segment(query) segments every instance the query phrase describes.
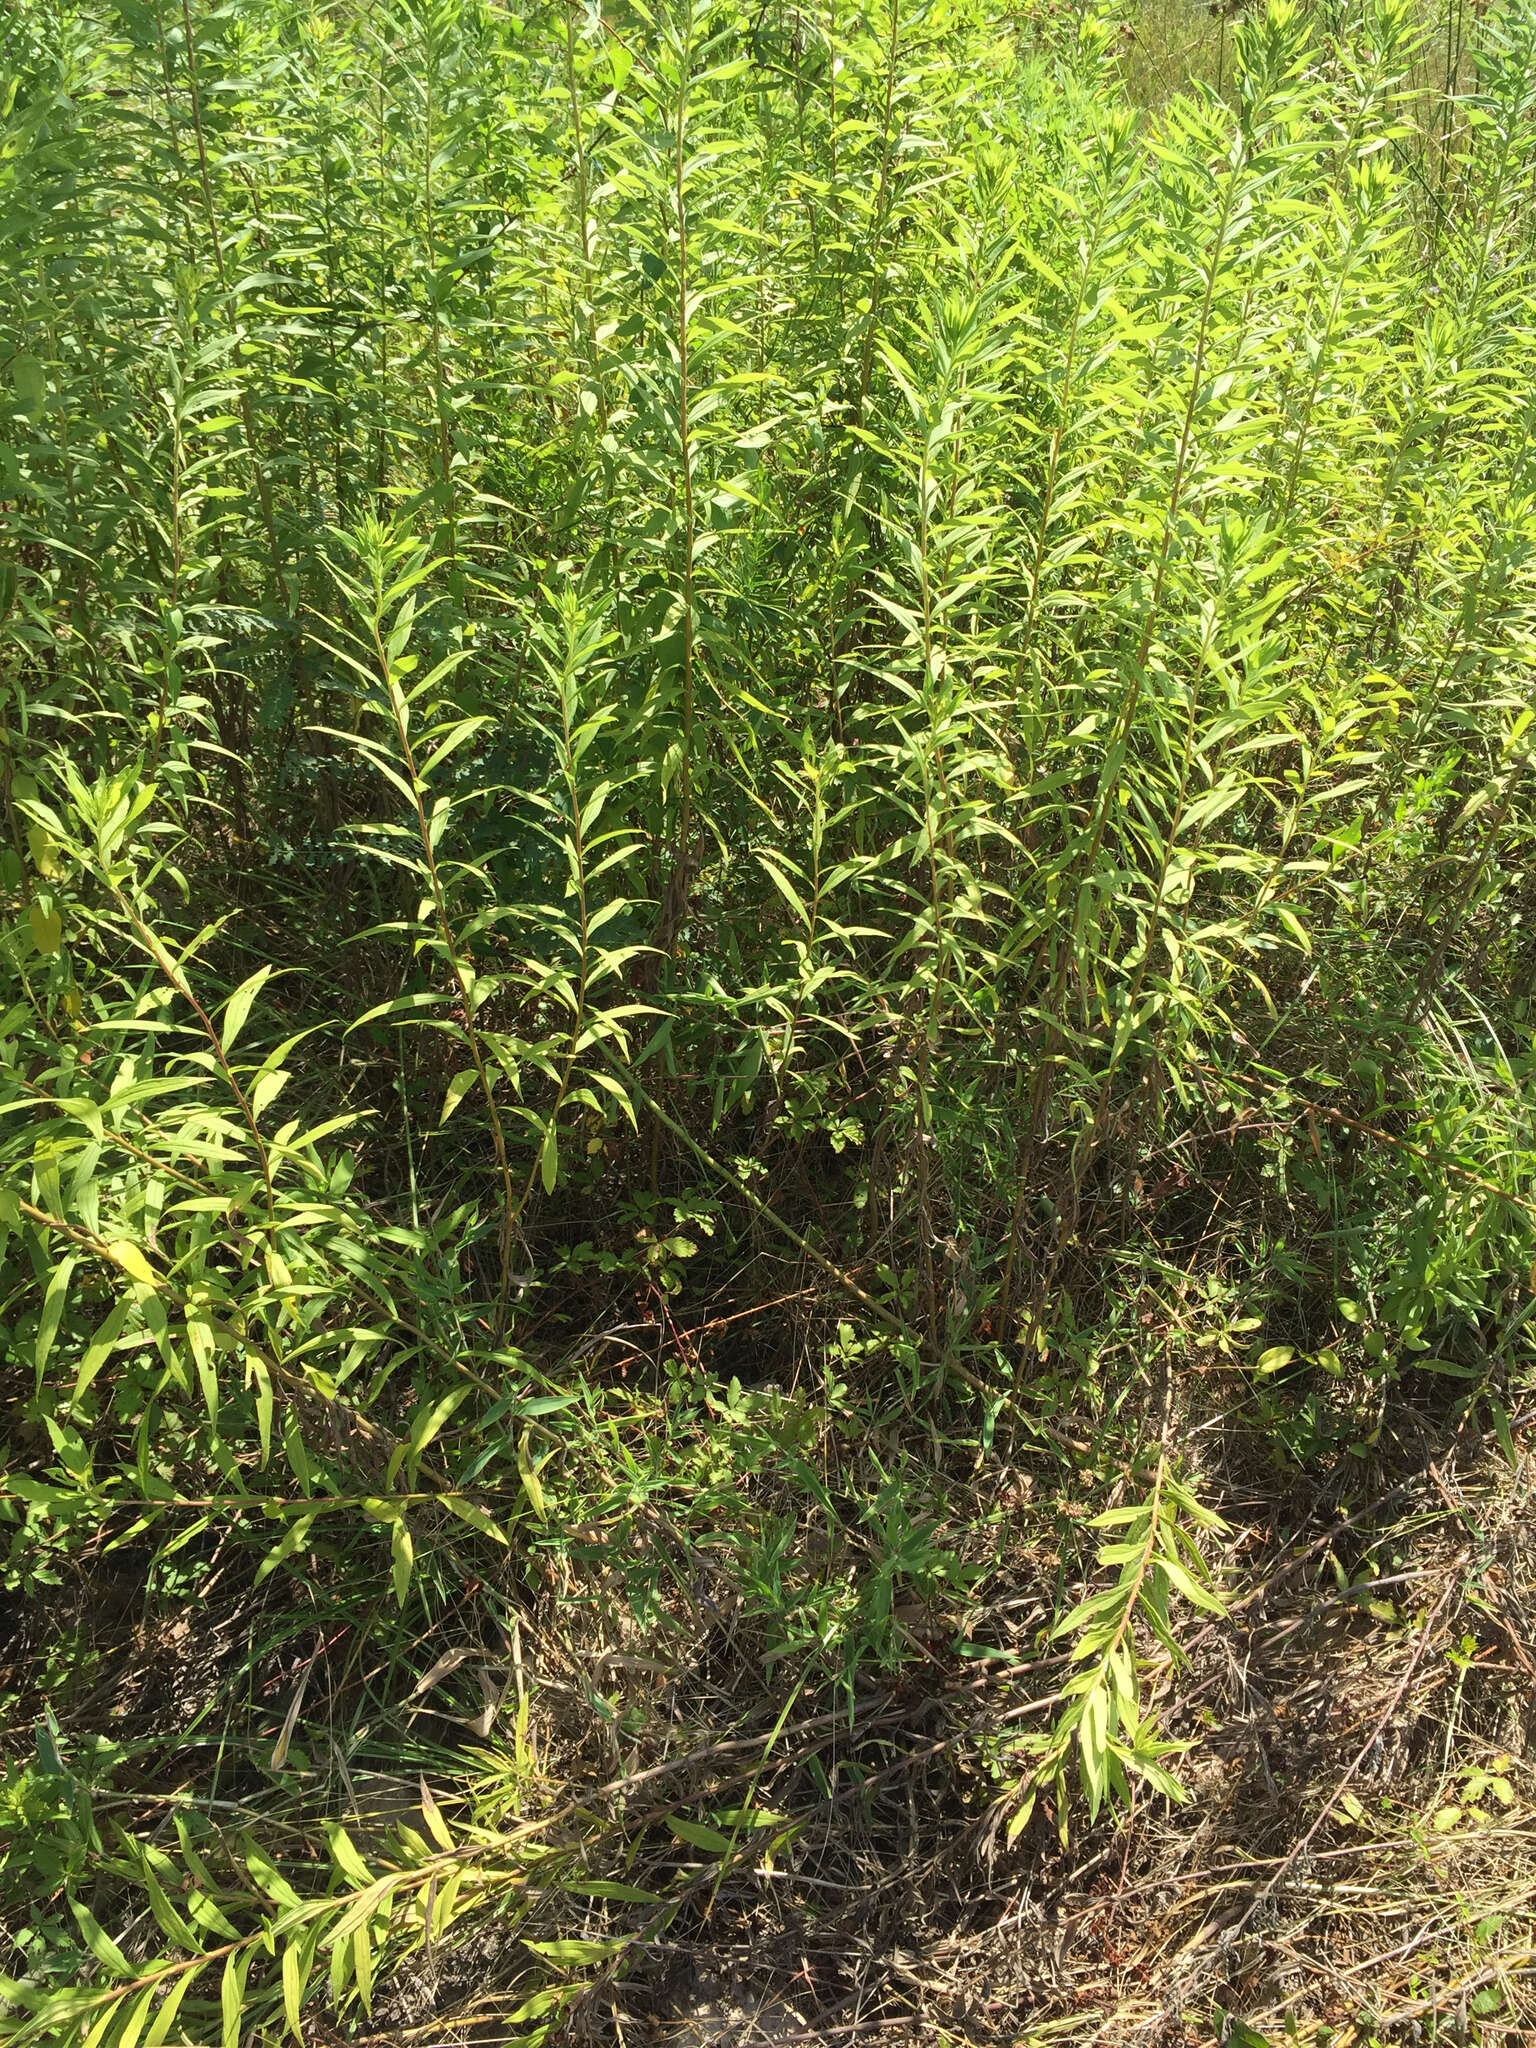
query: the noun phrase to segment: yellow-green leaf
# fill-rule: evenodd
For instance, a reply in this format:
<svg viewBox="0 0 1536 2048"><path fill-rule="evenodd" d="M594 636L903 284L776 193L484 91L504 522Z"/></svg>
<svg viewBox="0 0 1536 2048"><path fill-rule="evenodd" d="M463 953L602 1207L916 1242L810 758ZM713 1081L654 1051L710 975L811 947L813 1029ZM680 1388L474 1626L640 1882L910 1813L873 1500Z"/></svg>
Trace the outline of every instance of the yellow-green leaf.
<svg viewBox="0 0 1536 2048"><path fill-rule="evenodd" d="M389 1551L395 1584L395 1601L402 1609L406 1604L406 1597L412 1588L412 1566L416 1561L416 1545L412 1540L412 1532L406 1528L406 1518L401 1517L389 1527Z"/></svg>
<svg viewBox="0 0 1536 2048"><path fill-rule="evenodd" d="M438 1503L477 1532L485 1535L506 1546L509 1540L487 1512L474 1503L457 1494L438 1495Z"/></svg>
<svg viewBox="0 0 1536 2048"><path fill-rule="evenodd" d="M115 1239L106 1248L116 1264L135 1281L153 1288L159 1286L159 1278L138 1245L127 1239Z"/></svg>
<svg viewBox="0 0 1536 2048"><path fill-rule="evenodd" d="M62 919L57 911L34 901L29 907L29 925L34 944L38 953L46 957L58 953L62 943Z"/></svg>
<svg viewBox="0 0 1536 2048"><path fill-rule="evenodd" d="M50 881L60 872L59 848L45 828L34 822L29 824L27 832L27 843L33 864L40 876Z"/></svg>
<svg viewBox="0 0 1536 2048"><path fill-rule="evenodd" d="M285 2017L289 2028L295 2039L301 2042L303 2038L300 2017L301 2000L305 1986L305 1974L300 1942L290 1942L284 1952L282 1963L282 1982Z"/></svg>
<svg viewBox="0 0 1536 2048"><path fill-rule="evenodd" d="M414 1560L414 1546L404 1516L391 1524L392 1577L395 1596L398 1604L403 1606L408 1596Z"/></svg>
<svg viewBox="0 0 1536 2048"><path fill-rule="evenodd" d="M353 1969L359 1996L365 2012L371 2019L371 2006L374 1975L374 1958L368 1929L365 1924L355 1927L352 1938Z"/></svg>
<svg viewBox="0 0 1536 2048"><path fill-rule="evenodd" d="M525 1431L519 1441L516 1456L519 1474L533 1512L540 1521L547 1519L546 1501L538 1476L538 1470L532 1458L529 1434Z"/></svg>
<svg viewBox="0 0 1536 2048"><path fill-rule="evenodd" d="M420 1808L429 1833L438 1846L445 1850L452 1850L455 1845L451 1833L423 1774L419 1780Z"/></svg>

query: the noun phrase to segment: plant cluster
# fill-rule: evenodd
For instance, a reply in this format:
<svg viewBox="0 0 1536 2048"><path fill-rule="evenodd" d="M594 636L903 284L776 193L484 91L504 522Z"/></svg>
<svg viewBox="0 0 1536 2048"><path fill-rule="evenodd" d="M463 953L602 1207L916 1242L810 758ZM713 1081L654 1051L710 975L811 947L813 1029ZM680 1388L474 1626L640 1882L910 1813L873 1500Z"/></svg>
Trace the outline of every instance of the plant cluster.
<svg viewBox="0 0 1536 2048"><path fill-rule="evenodd" d="M1024 1850L1126 1801L1186 1797L1147 1684L1220 1618L1218 1448L1278 1497L1304 1477L1360 1510L1449 1418L1516 1450L1535 1247L1530 890L1536 634L1536 12L1523 0L1430 23L1403 0L1268 8L1222 27L1222 77L1136 110L1125 21L1094 6L1022 20L978 0L504 7L487 0L25 0L4 27L0 404L0 1523L6 1537L0 2040L101 2048L355 2036L393 1983L443 1980L497 1927L495 2025L532 2048L719 1894L795 1863L797 1822L759 1793L781 1737L834 1801L820 1730L878 1726L877 1691L981 1668L1020 1708L974 1745L982 1812ZM731 1790L622 1797L556 1768L538 1718L564 1684L530 1646L564 1614L603 1636L572 1692L614 1782L671 1769L681 1731L757 1744ZM1029 1644L993 1627L1027 1529L1053 1552ZM168 1698L133 1691L161 1624L196 1618ZM409 1769L386 1825L358 1781ZM1495 1772L1445 1813L1505 1797ZM1182 1432L1215 1386L1219 1429Z"/></svg>

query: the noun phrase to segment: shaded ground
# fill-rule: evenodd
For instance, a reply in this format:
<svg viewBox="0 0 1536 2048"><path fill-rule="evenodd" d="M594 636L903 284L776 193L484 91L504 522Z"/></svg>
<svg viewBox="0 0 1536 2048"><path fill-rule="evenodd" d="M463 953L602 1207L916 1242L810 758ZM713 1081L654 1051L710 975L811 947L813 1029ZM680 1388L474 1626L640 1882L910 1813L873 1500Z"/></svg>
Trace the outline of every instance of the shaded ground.
<svg viewBox="0 0 1536 2048"><path fill-rule="evenodd" d="M569 2037L584 2042L675 2042L679 2048L785 2048L800 2041L1165 2043L1209 2040L1237 2018L1271 2041L1517 2040L1536 2018L1531 1902L1536 1898L1536 1631L1536 1536L1529 1519L1531 1465L1472 1435L1446 1441L1375 1510L1351 1519L1325 1495L1283 1532L1255 1521L1230 1543L1231 1616L1192 1635L1185 1669L1166 1665L1157 1688L1165 1727L1191 1744L1181 1772L1192 1799L1180 1809L1155 1800L1063 1841L1041 1815L1012 1848L1002 1838L1006 1737L1039 1719L1063 1660L1033 1646L1042 1606L1023 1590L986 1617L1018 1640L1019 1664L977 1674L940 1645L899 1691L862 1699L853 1716L791 1718L771 1745L722 1718L724 1754L667 1777L676 1753L698 1755L709 1688L692 1693L671 1637L600 1643L562 1627L559 1601L523 1652L543 1739L566 1781L601 1752L575 1703L577 1673L606 1656L640 1687L673 1686L679 1738L626 1759L628 1839L649 1798L725 1805L750 1773L757 1802L799 1823L786 1851L713 1890L705 1859L651 1831L625 1859L629 1879L659 1891L700 1865L692 1902L624 1980L595 1992L569 2016ZM402 1986L391 2040L474 2039L438 2018L411 2022ZM498 2038L495 1997L481 2005L482 2039Z"/></svg>

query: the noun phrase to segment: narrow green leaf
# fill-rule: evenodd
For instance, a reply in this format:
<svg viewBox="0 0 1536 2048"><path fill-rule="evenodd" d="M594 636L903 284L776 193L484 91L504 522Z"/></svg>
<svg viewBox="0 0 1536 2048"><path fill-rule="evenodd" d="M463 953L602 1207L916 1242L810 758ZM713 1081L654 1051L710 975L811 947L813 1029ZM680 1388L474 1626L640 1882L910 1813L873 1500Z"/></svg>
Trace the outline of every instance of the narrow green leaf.
<svg viewBox="0 0 1536 2048"><path fill-rule="evenodd" d="M448 1084L439 1121L439 1128L445 1126L466 1095L478 1082L478 1071L472 1067L462 1070L454 1075Z"/></svg>
<svg viewBox="0 0 1536 2048"><path fill-rule="evenodd" d="M45 1292L34 1344L34 1361L39 1375L45 1367L58 1331L72 1275L77 1262L74 1254L67 1254L53 1270Z"/></svg>
<svg viewBox="0 0 1536 2048"><path fill-rule="evenodd" d="M124 1297L116 1304L99 1329L82 1357L71 1398L76 1404L80 1401L111 1353L123 1331L133 1307L132 1298Z"/></svg>
<svg viewBox="0 0 1536 2048"><path fill-rule="evenodd" d="M437 1503L478 1532L505 1546L509 1541L508 1537L485 1510L459 1494L441 1494ZM522 1474L525 1488L527 1484L527 1474ZM539 1485L535 1475L534 1486Z"/></svg>
<svg viewBox="0 0 1536 2048"><path fill-rule="evenodd" d="M677 1815L669 1815L666 1823L670 1832L680 1840L692 1846L720 1855L727 1853L731 1847L730 1839L712 1828L683 1818Z"/></svg>
<svg viewBox="0 0 1536 2048"><path fill-rule="evenodd" d="M518 1442L516 1457L518 1471L534 1515L542 1522L547 1519L547 1506L531 1451L531 1441L529 1433L525 1430Z"/></svg>
<svg viewBox="0 0 1536 2048"><path fill-rule="evenodd" d="M227 1958L221 1982L222 2048L239 2048L246 1978L250 1961L249 1952L237 1952Z"/></svg>
<svg viewBox="0 0 1536 2048"><path fill-rule="evenodd" d="M130 1980L137 1974L116 1944L99 1925L89 1910L82 1902L71 1898L68 1903L91 1955L116 1978Z"/></svg>
<svg viewBox="0 0 1536 2048"><path fill-rule="evenodd" d="M575 1966L605 1965L629 1945L621 1938L598 1940L568 1938L542 1941L525 1940L524 1945L534 1953L555 1962Z"/></svg>
<svg viewBox="0 0 1536 2048"><path fill-rule="evenodd" d="M196 1965L188 1968L173 1980L161 2003L145 2039L144 2048L163 2048L177 2017L181 2005L192 1989L204 1966Z"/></svg>
<svg viewBox="0 0 1536 2048"><path fill-rule="evenodd" d="M229 998L223 1009L220 1033L226 1055L233 1049L243 1029L255 1000L274 970L271 964L265 964L242 982Z"/></svg>
<svg viewBox="0 0 1536 2048"><path fill-rule="evenodd" d="M301 2005L307 1974L305 1966L304 1943L292 1939L284 1949L281 1970L284 2010L287 2025L295 2040L302 2043Z"/></svg>
<svg viewBox="0 0 1536 2048"><path fill-rule="evenodd" d="M601 1880L566 1881L561 1889L579 1896L650 1905L662 1904L661 1896L640 1888L615 1881Z"/></svg>

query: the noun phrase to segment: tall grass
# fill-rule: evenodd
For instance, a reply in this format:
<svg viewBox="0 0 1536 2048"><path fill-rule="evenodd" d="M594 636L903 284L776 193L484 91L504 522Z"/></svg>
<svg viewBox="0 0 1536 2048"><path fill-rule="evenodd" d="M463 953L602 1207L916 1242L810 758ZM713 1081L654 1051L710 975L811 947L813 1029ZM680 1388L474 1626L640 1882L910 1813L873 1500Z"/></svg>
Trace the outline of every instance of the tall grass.
<svg viewBox="0 0 1536 2048"><path fill-rule="evenodd" d="M396 1973L502 1915L533 1933L503 1970L506 2037L541 2040L573 2000L696 1904L697 1871L664 1894L626 1883L631 1838L666 1821L719 1885L793 1850L793 1827L746 1791L725 1819L557 1802L533 1738L523 1664L473 1763L420 1748L402 1716L446 1622L503 1653L552 1586L664 1629L721 1569L773 1704L843 1714L914 1652L904 1599L979 1617L1008 1545L958 1475L1045 1449L1052 1497L1093 1505L1059 1540L1064 1686L1040 1733L992 1758L1007 1828L1181 1789L1142 1680L1199 1610L1220 1614L1201 1541L1217 1523L1176 1424L1187 1366L1226 1359L1237 1425L1285 1470L1388 1472L1393 1390L1429 1369L1489 1428L1507 1430L1532 1253L1528 902L1536 516L1530 384L1536 16L1516 3L1427 23L1397 0L1212 20L1200 85L1149 77L1148 35L1094 9L1025 23L967 0L609 9L64 0L15 10L6 31L0 734L6 989L0 1025L0 1337L11 1416L0 1505L30 1662L6 1684L37 1755L7 1761L3 1885L34 1909L1 1987L14 2042L274 2041L328 2015L350 2026ZM226 1586L233 1632L207 1692L115 1734L89 1629L39 1629L39 1611L120 1555L154 1602ZM349 1765L384 1740L438 1778L384 1852L348 1832ZM622 1777L661 1735L588 1687ZM745 1328L702 1361L696 1327L712 1308Z"/></svg>

